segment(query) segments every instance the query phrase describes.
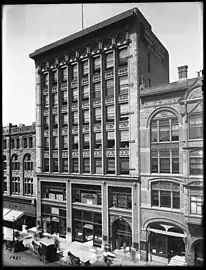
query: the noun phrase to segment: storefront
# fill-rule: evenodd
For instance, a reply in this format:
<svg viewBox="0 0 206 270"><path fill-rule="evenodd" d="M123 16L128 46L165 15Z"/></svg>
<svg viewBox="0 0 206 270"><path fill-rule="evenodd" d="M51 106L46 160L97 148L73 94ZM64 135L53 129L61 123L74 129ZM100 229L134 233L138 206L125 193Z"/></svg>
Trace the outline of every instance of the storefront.
<svg viewBox="0 0 206 270"><path fill-rule="evenodd" d="M43 204L42 205L42 219L43 227L44 231L49 233L54 234L54 233L59 234L60 237L66 237L66 207L58 207L53 205Z"/></svg>
<svg viewBox="0 0 206 270"><path fill-rule="evenodd" d="M42 202L41 205L41 214L42 226L44 231L52 234L55 233L62 237L66 237L66 184L64 183L52 182L53 181L49 182L42 182L41 185Z"/></svg>
<svg viewBox="0 0 206 270"><path fill-rule="evenodd" d="M148 234L148 251L147 249L148 256L148 260L151 261L155 259L157 257L162 258L162 261L168 261L168 262L175 256L179 256L185 259L185 240L186 236L183 231L183 230L174 226L162 224L152 223L147 230Z"/></svg>
<svg viewBox="0 0 206 270"><path fill-rule="evenodd" d="M96 246L101 247L102 241L102 217L101 213L97 212L93 212L76 209L73 209L72 214L73 225L72 226L73 229L72 236L73 241L85 242L92 241L93 246Z"/></svg>

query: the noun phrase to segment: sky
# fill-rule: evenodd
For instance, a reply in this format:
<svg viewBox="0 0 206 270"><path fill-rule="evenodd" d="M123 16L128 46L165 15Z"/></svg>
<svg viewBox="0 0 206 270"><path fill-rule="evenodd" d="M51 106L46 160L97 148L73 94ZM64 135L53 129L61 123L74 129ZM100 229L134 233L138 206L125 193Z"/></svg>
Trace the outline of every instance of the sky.
<svg viewBox="0 0 206 270"><path fill-rule="evenodd" d="M3 61L2 65L3 69L2 114L2 123L4 126L11 122L14 125L24 124L29 125L36 121L35 100L35 67L34 62L28 55L37 49L81 30L82 25L81 20L81 4L42 4L36 5L32 5L4 5L2 19L2 43ZM130 3L84 4L83 10L84 12L84 29L136 6L152 26L152 30L169 52L170 82L178 80L178 74L177 67L183 65L188 65L188 78L197 77L196 71L203 69L203 11L201 2L165 2L163 3Z"/></svg>

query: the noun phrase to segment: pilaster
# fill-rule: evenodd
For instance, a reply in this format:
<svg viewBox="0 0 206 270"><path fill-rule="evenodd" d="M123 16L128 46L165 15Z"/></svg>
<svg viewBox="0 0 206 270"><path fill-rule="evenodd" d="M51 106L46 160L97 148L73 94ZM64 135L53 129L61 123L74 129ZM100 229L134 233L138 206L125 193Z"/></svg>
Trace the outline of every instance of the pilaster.
<svg viewBox="0 0 206 270"><path fill-rule="evenodd" d="M57 104L58 120L58 133L57 131L58 137L58 172L62 172L62 151L63 147L62 140L62 116L61 111L62 105L61 92L61 88L60 84L61 80L61 74L60 69L61 68L57 67L57 96L58 100Z"/></svg>
<svg viewBox="0 0 206 270"><path fill-rule="evenodd" d="M102 186L102 219L102 239L103 239L102 243L102 247L104 247L109 241L109 221L108 204L108 186L106 182L107 181L103 181Z"/></svg>
<svg viewBox="0 0 206 270"><path fill-rule="evenodd" d="M67 209L66 214L67 232L66 237L67 241L71 242L72 240L72 190L70 181L68 180L66 184L67 200Z"/></svg>
<svg viewBox="0 0 206 270"><path fill-rule="evenodd" d="M78 157L79 173L82 173L83 169L83 165L82 154L83 150L82 149L82 108L81 110L82 102L82 97L80 88L81 86L81 74L80 63L78 59L77 64L77 72L78 70L77 80L78 98L78 115L79 119L78 124L78 138L79 142L78 153Z"/></svg>

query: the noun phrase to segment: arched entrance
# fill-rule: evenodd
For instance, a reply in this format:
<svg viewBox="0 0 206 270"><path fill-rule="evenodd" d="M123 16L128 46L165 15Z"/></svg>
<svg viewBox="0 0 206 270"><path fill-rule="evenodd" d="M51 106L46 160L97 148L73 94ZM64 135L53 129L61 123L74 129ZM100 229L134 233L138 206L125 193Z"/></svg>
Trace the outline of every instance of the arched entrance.
<svg viewBox="0 0 206 270"><path fill-rule="evenodd" d="M152 261L153 260L158 256L158 258L162 258L162 261L167 262L165 261L170 262L172 258L176 257L177 258L181 257L181 261L185 261L185 239L186 235L185 235L183 230L182 229L175 226L166 224L153 223L149 225L147 229L148 233L148 260Z"/></svg>
<svg viewBox="0 0 206 270"><path fill-rule="evenodd" d="M116 249L120 249L125 246L127 247L131 247L132 243L132 233L131 228L129 224L126 220L122 219L118 219L114 221L112 225L112 250Z"/></svg>
<svg viewBox="0 0 206 270"><path fill-rule="evenodd" d="M194 266L203 266L204 264L204 244L203 239L199 239L197 240L192 244L191 249L191 250L194 254Z"/></svg>

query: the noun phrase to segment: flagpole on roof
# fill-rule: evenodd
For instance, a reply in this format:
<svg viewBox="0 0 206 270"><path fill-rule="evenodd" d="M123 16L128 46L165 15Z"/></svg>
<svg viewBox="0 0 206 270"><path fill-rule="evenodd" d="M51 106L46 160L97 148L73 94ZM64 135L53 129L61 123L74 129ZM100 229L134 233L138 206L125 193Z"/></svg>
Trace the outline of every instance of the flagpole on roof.
<svg viewBox="0 0 206 270"><path fill-rule="evenodd" d="M82 31L84 29L83 20L83 4L81 4L81 8L82 16Z"/></svg>

